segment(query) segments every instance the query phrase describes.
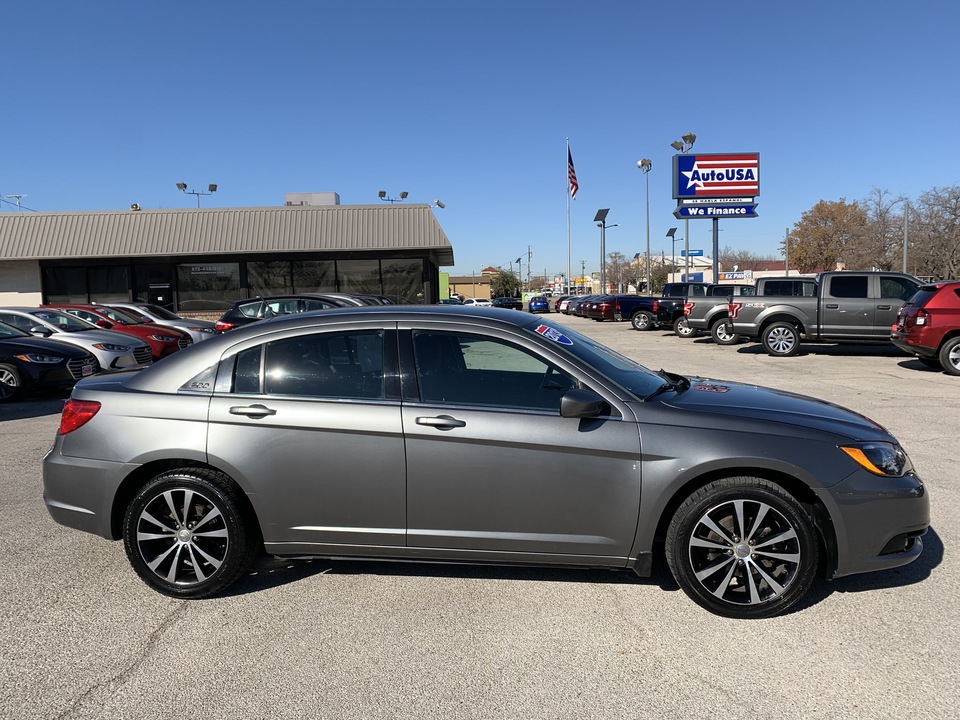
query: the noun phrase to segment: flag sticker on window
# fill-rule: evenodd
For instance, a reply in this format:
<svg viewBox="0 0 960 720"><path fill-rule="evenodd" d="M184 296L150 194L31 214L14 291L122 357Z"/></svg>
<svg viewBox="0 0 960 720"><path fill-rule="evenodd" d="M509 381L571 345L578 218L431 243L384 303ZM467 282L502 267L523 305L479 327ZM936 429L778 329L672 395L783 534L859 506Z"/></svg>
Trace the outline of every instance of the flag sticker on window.
<svg viewBox="0 0 960 720"><path fill-rule="evenodd" d="M571 346L574 344L572 340L567 337L554 328L544 325L540 325L534 330L539 334L555 342L565 345Z"/></svg>

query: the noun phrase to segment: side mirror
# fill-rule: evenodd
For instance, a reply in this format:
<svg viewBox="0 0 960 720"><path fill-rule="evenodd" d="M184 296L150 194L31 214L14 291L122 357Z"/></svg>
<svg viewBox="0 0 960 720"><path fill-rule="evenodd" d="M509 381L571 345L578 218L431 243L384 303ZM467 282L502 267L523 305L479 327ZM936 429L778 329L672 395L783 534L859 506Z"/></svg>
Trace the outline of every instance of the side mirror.
<svg viewBox="0 0 960 720"><path fill-rule="evenodd" d="M595 417L604 413L607 404L602 397L591 390L572 389L562 394L560 402L560 417L577 418Z"/></svg>
<svg viewBox="0 0 960 720"><path fill-rule="evenodd" d="M106 329L110 329L114 326L112 323L104 319L96 320L95 324L100 327Z"/></svg>
<svg viewBox="0 0 960 720"><path fill-rule="evenodd" d="M48 337L52 335L53 331L46 327L38 325L30 328L29 331L31 334L44 337Z"/></svg>

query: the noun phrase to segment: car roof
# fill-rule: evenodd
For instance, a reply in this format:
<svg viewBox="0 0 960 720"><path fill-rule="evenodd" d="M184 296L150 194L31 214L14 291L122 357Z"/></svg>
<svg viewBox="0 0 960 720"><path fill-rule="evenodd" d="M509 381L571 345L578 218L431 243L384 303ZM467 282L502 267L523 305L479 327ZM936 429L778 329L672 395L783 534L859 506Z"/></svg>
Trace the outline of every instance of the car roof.
<svg viewBox="0 0 960 720"><path fill-rule="evenodd" d="M463 320L467 326L473 325L510 331L533 327L545 322L542 318L508 309L490 308L481 309L468 306L444 305L393 305L337 308L285 315L249 324L193 345L188 353L175 353L127 380L128 386L139 389L159 389L182 386L205 367L216 365L228 349L248 339L263 336L265 341L272 335L298 329L329 329L346 323L380 319L386 322L410 322Z"/></svg>

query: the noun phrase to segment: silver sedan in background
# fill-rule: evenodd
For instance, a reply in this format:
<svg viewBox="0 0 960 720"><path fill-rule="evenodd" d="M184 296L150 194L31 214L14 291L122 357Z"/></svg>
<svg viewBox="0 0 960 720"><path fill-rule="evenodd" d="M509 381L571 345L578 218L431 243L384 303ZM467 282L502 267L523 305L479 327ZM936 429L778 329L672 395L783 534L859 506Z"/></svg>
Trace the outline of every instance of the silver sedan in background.
<svg viewBox="0 0 960 720"><path fill-rule="evenodd" d="M195 343L213 337L217 332L213 321L181 317L161 306L149 303L133 303L111 302L101 304L131 312L146 322L172 327L188 334Z"/></svg>

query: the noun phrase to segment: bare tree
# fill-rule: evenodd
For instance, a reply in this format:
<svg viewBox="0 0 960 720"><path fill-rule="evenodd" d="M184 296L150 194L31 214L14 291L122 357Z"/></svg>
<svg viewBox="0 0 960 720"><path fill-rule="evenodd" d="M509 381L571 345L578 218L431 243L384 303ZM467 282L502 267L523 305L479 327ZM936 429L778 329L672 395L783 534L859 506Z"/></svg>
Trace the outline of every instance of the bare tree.
<svg viewBox="0 0 960 720"><path fill-rule="evenodd" d="M769 259L760 256L748 250L742 249L734 249L728 246L722 249L719 254L718 262L721 263L725 271L730 271L735 264L740 270L759 270L764 260Z"/></svg>
<svg viewBox="0 0 960 720"><path fill-rule="evenodd" d="M866 214L866 222L861 235L852 237L845 250L844 260L848 268L867 269L892 270L899 266L902 255L903 237L903 220L902 213L898 214L896 206L902 206L905 200L904 196L892 196L888 191L874 188L868 197L860 203Z"/></svg>
<svg viewBox="0 0 960 720"><path fill-rule="evenodd" d="M917 201L915 208L911 208L908 256L908 270L919 276L940 279L960 278L960 185L945 188L937 188L924 192Z"/></svg>
<svg viewBox="0 0 960 720"><path fill-rule="evenodd" d="M842 198L838 201L820 201L812 208L805 212L789 234L791 262L795 262L801 272L811 272L823 269L831 269L842 262L847 269L859 269L852 266L847 255L856 245L863 233L867 219L865 209L857 202L848 203Z"/></svg>

